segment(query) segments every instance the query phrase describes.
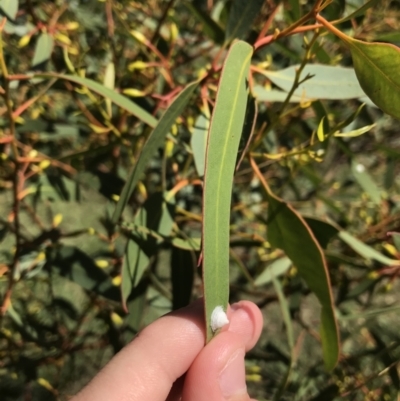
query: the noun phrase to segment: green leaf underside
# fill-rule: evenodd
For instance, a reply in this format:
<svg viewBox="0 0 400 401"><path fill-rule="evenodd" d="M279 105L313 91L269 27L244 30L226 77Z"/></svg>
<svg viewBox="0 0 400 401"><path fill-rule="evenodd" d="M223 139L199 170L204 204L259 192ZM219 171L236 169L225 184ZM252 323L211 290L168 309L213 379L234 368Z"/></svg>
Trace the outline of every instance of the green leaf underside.
<svg viewBox="0 0 400 401"><path fill-rule="evenodd" d="M337 24L342 23L349 20L354 19L357 17L364 15L368 9L375 6L380 0L370 0L358 9L355 11L337 21Z"/></svg>
<svg viewBox="0 0 400 401"><path fill-rule="evenodd" d="M15 20L15 19L17 15L19 4L18 0L2 0L0 3L0 9L4 11L8 18Z"/></svg>
<svg viewBox="0 0 400 401"><path fill-rule="evenodd" d="M254 20L259 13L264 2L263 0L247 0L245 1L233 1L228 20L226 31L225 40L228 41L235 39L245 39L250 30Z"/></svg>
<svg viewBox="0 0 400 401"><path fill-rule="evenodd" d="M266 269L258 276L254 282L255 286L261 286L269 283L275 279L275 278L280 276L287 272L292 265L292 261L287 257L283 257L274 261L266 267Z"/></svg>
<svg viewBox="0 0 400 401"><path fill-rule="evenodd" d="M40 73L34 75L38 77L49 78L58 78L77 83L112 101L114 103L131 114L137 117L137 118L151 127L155 127L157 123L157 119L155 118L149 113L124 96L109 88L108 88L101 84L90 79L71 75L48 73Z"/></svg>
<svg viewBox="0 0 400 401"><path fill-rule="evenodd" d="M191 140L191 146L194 160L197 172L200 177L204 176L205 160L206 146L208 134L209 125L210 121L204 114L200 114L196 120L193 129Z"/></svg>
<svg viewBox="0 0 400 401"><path fill-rule="evenodd" d="M122 266L121 283L121 292L123 307L127 310L126 302L133 288L137 286L142 278L145 271L149 265L150 261L149 257L141 249L139 244L135 240L137 234L131 233L132 237L128 239Z"/></svg>
<svg viewBox="0 0 400 401"><path fill-rule="evenodd" d="M352 173L357 182L368 195L375 204L379 206L382 200L382 194L379 188L370 175L366 170L366 167L353 159L351 167Z"/></svg>
<svg viewBox="0 0 400 401"><path fill-rule="evenodd" d="M158 148L162 146L167 135L175 121L180 115L187 104L193 92L200 82L196 81L186 86L164 113L160 119L157 125L150 135L145 144L135 165L130 173L126 183L123 189L116 207L112 220L115 225L118 222L127 203L140 178L144 171L146 166L150 159L154 155Z"/></svg>
<svg viewBox="0 0 400 401"><path fill-rule="evenodd" d="M49 59L52 53L54 44L54 40L50 35L46 33L42 33L39 37L36 45L34 54L31 65L34 67L39 65L43 63Z"/></svg>
<svg viewBox="0 0 400 401"><path fill-rule="evenodd" d="M299 273L306 282L311 291L315 293L322 307L321 314L321 324L320 331L325 365L328 370L332 370L335 366L338 360L339 352L339 336L336 321L334 314L333 299L328 272L325 259L321 248L309 227L303 218L289 205L269 192L268 231L268 239L272 246L283 250L297 268Z"/></svg>
<svg viewBox="0 0 400 401"><path fill-rule="evenodd" d="M380 108L386 113L400 120L400 71L399 67L400 63L400 50L396 45L381 43L367 43L347 37L341 37L349 46L352 54L353 62L356 74L362 88L369 98Z"/></svg>
<svg viewBox="0 0 400 401"><path fill-rule="evenodd" d="M171 235L171 231L174 223L173 217L174 211L174 198L169 198L167 193L156 192L150 196L138 211L134 219L131 231L128 237L122 268L122 281L121 288L122 302L125 310L127 306L127 301L132 292L139 284L150 263L152 257L157 251L157 247L167 238ZM125 227L130 230L130 223ZM168 198L168 204L166 200Z"/></svg>
<svg viewBox="0 0 400 401"><path fill-rule="evenodd" d="M312 77L306 80L295 90L293 96L304 100L319 99L329 99L334 100L358 98L366 95L357 80L355 69L336 66L329 66L317 64L307 64L303 70L300 77L300 82L308 76ZM291 90L295 78L296 70L300 67L297 65L278 71L265 71L264 73L275 85L288 92Z"/></svg>
<svg viewBox="0 0 400 401"><path fill-rule="evenodd" d="M214 41L215 43L222 44L224 40L224 31L211 17L189 1L185 1L184 4L192 14L194 18L198 20L203 26L204 31L208 37Z"/></svg>
<svg viewBox="0 0 400 401"><path fill-rule="evenodd" d="M367 245L353 236L349 233L343 230L339 232L338 236L357 253L368 260L374 260L379 262L385 265L392 266L400 266L400 261L398 260L391 259L380 253L373 248Z"/></svg>
<svg viewBox="0 0 400 401"><path fill-rule="evenodd" d="M229 294L229 231L231 196L233 177L239 143L245 116L248 89L247 80L252 52L252 47L244 42L238 41L232 45L222 70L216 101L211 120L207 146L203 199L203 230L202 234L203 252L203 271L205 310L207 333L207 342L211 340L214 334L211 329L210 322L211 314L216 306L222 306L226 311Z"/></svg>

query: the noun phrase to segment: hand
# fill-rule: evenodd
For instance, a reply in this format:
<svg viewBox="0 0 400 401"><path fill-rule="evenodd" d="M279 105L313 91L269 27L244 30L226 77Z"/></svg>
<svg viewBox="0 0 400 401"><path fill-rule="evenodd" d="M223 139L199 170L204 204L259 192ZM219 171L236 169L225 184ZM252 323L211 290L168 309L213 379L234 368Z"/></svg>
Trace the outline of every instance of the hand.
<svg viewBox="0 0 400 401"><path fill-rule="evenodd" d="M228 310L230 324L226 326L205 346L205 333L202 300L198 300L189 306L165 315L141 331L136 338L110 361L106 366L72 401L236 401L250 401L246 390L244 356L256 343L262 330L262 315L256 305L248 301L242 301L231 306Z"/></svg>

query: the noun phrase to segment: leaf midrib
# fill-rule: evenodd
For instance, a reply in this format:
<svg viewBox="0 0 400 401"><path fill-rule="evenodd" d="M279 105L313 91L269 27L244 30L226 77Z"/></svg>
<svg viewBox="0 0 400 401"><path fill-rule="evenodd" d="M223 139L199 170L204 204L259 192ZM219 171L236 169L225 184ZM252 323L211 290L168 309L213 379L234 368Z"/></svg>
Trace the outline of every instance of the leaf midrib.
<svg viewBox="0 0 400 401"><path fill-rule="evenodd" d="M234 113L231 113L227 130L226 129L227 134L225 137L225 142L223 148L222 156L222 160L224 160L227 152L227 146L229 138L229 134L232 126ZM219 248L219 241L218 228L220 227L219 220L218 216L220 216L218 212L220 207L220 198L221 197L217 196L217 206L215 209L215 213L217 225L216 246L217 251ZM239 85L237 85L232 109L235 113L237 106L241 84ZM240 71L240 77L239 82L241 83L244 75L244 72L246 68L248 60L252 58L250 53L246 58L244 62ZM218 182L217 189L221 188L222 173L224 165L224 163L221 163L219 171ZM216 263L215 266L218 266L217 261L218 263L218 257L216 257L215 260ZM219 278L217 275L217 280ZM217 254L214 255L217 256Z"/></svg>

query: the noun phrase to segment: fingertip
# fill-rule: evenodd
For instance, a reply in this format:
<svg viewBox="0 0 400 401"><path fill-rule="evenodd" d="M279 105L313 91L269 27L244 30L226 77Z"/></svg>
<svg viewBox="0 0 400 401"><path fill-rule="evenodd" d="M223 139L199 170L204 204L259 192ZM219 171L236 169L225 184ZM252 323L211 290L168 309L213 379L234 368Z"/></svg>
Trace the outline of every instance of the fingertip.
<svg viewBox="0 0 400 401"><path fill-rule="evenodd" d="M263 318L260 310L253 302L247 301L241 301L234 304L229 308L228 313L230 323L227 331L233 332L239 335L243 340L244 346L247 351L254 347L260 337L263 326Z"/></svg>

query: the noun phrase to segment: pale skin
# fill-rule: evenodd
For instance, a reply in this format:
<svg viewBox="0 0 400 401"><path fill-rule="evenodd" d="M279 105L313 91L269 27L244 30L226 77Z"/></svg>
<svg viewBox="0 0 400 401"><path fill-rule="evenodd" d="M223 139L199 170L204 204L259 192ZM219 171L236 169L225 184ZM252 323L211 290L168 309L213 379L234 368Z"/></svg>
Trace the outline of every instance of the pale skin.
<svg viewBox="0 0 400 401"><path fill-rule="evenodd" d="M244 357L246 352L253 348L260 336L263 324L261 312L256 305L248 301L242 301L231 306L227 312L230 323L226 326L206 345L202 301L199 300L186 307L164 316L142 330L136 338L111 360L101 372L77 395L71 401L237 401L252 401L246 390Z"/></svg>

